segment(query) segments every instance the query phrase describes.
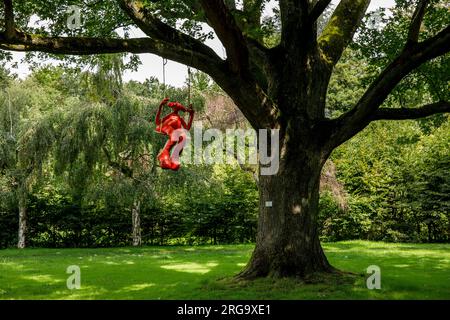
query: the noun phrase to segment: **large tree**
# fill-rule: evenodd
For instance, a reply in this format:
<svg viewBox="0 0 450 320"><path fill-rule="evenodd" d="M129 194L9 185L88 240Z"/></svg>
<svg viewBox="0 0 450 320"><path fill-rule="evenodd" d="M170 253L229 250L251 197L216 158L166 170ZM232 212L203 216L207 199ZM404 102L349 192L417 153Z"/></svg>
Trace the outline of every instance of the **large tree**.
<svg viewBox="0 0 450 320"><path fill-rule="evenodd" d="M229 95L255 129L280 129L280 169L276 175L259 177L260 203L257 243L251 260L240 276L248 278L264 276L305 276L314 272L330 272L334 270L327 261L318 239L317 224L320 173L324 164L334 149L364 129L370 122L383 119L390 120L413 119L450 111L449 101L437 101L413 108L388 108L382 105L389 95L406 76L428 61L444 55L450 50L450 26L446 26L422 40L421 26L428 10L443 10L448 14L447 1L398 1L414 7L405 43L400 51L375 78L356 104L338 118L327 118L325 113L327 90L332 73L342 54L350 43L368 8L371 0L341 0L322 32L318 34L317 21L332 0L278 0L280 22L280 41L268 48L265 36L268 26L262 24L262 13L267 0L244 0L239 7L234 1L214 0L153 1L146 0L78 1L84 12L84 27L78 36L66 36L72 32L66 29L64 11L70 1L18 1L4 0L3 30L0 34L0 49L11 51L37 51L61 55L90 55L104 53L152 53L198 69L210 75L219 86ZM204 43L205 37L198 27L204 21L214 30L226 50L227 59L223 59ZM145 33L146 37L136 38L118 37L114 29L135 26ZM45 21L40 27L32 28L26 23L33 13ZM272 207L265 207L266 201L272 201Z"/></svg>

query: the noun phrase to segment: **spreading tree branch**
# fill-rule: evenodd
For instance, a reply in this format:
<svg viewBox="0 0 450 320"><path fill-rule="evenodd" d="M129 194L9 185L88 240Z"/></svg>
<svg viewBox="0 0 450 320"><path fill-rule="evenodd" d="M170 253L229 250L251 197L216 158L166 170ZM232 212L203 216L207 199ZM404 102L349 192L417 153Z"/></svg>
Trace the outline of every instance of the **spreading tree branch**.
<svg viewBox="0 0 450 320"><path fill-rule="evenodd" d="M227 56L233 72L240 74L247 71L249 66L249 55L245 39L232 14L222 0L199 0L205 13L208 21L215 31L227 51Z"/></svg>
<svg viewBox="0 0 450 320"><path fill-rule="evenodd" d="M264 84L258 83L250 70L249 51L246 45L248 41L244 37L228 7L224 4L223 0L209 0L199 1L204 11L207 19L224 45L227 51L229 65L224 65L221 60L213 50L199 41L163 23L146 10L142 2L138 0L118 0L122 8L136 24L140 28L150 37L158 40L163 44L170 45L183 52L184 59L183 64L190 65L207 73L223 88L228 88L236 93L231 97L236 101L247 101L247 106L243 111L248 117L253 126L269 126L268 122L264 119L262 109L269 108L269 101L263 92ZM254 46L249 46L254 54L258 51L261 57L264 49L253 42ZM245 84L243 78L250 82L250 86ZM241 90L235 90L237 85ZM194 62L198 60L202 65ZM268 114L273 113L271 108Z"/></svg>
<svg viewBox="0 0 450 320"><path fill-rule="evenodd" d="M3 0L4 8L4 13L5 25L4 23L5 30L5 34L7 38L11 38L14 36L15 32L15 25L13 7L12 0Z"/></svg>
<svg viewBox="0 0 450 320"><path fill-rule="evenodd" d="M341 0L324 30L318 41L320 49L321 49L323 58L328 65L332 67L338 62L343 52L351 42L356 31L366 12L371 0Z"/></svg>
<svg viewBox="0 0 450 320"><path fill-rule="evenodd" d="M16 33L13 38L8 38L5 33L0 32L0 49L12 51L37 51L54 54L77 55L85 55L115 53L125 52L138 54L145 53L149 53L156 54L168 59L191 66L206 72L210 72L218 62L220 64L220 58L215 59L198 53L192 57L189 49L181 47L149 38L136 38L130 39L108 38L74 37L48 37L32 34Z"/></svg>
<svg viewBox="0 0 450 320"><path fill-rule="evenodd" d="M13 31L15 33L0 32L0 49L15 51L39 51L54 54L84 55L127 52L132 53L151 53L190 66L208 73L217 72L222 61L213 50L199 41L167 25L150 15L145 15L139 6L139 2L123 0L118 0L125 11L131 16L133 20L150 38L138 38L130 39L108 38L74 37L50 37ZM5 4L11 0L4 0Z"/></svg>
<svg viewBox="0 0 450 320"><path fill-rule="evenodd" d="M92 54L117 53L123 52L136 53L143 53L157 50L154 42L146 38L126 39L128 40L109 38L111 39L80 37L44 37L39 35L19 33L13 38L8 38L4 32L0 32L0 49L14 51L37 51L55 54L89 55Z"/></svg>
<svg viewBox="0 0 450 320"><path fill-rule="evenodd" d="M309 15L311 21L317 21L322 14L323 14L325 10L331 2L331 0L318 0L318 1L315 5L311 11Z"/></svg>
<svg viewBox="0 0 450 320"><path fill-rule="evenodd" d="M249 120L254 128L267 128L273 126L273 116L276 112L274 105L264 91L264 86L260 85L246 66L249 62L245 38L236 26L227 8L219 13L219 17L215 13L210 11L210 17L215 16L215 23L219 30L223 31L225 37L229 37L234 40L228 43L233 50L239 50L239 67L242 72L237 73L210 48L200 41L173 28L159 20L146 10L140 0L117 0L125 12L130 16L131 20L149 36L148 38L121 39L117 38L71 37L56 37L31 34L15 31L12 37L8 36L5 31L0 33L0 49L11 51L37 51L54 54L71 55L85 55L126 52L139 54L144 53L151 53L198 69L210 75L232 98ZM218 26L225 21L217 20L223 14L227 15L226 26ZM232 32L231 37L227 32Z"/></svg>
<svg viewBox="0 0 450 320"><path fill-rule="evenodd" d="M417 108L402 108L398 109L388 108L381 108L376 111L371 117L371 121L380 120L400 120L417 119L426 117L437 114L444 113L450 113L450 102L446 101L442 101L434 103L425 105L421 107Z"/></svg>
<svg viewBox="0 0 450 320"><path fill-rule="evenodd" d="M182 48L185 53L193 57L206 57L211 62L215 60L215 64L219 62L220 58L212 49L204 44L200 41L164 23L154 16L152 13L145 9L143 2L139 0L117 0L122 8L136 25L148 36L154 40Z"/></svg>
<svg viewBox="0 0 450 320"><path fill-rule="evenodd" d="M267 57L267 49L255 40L244 36L233 15L222 0L200 0L200 3L206 15L209 25L211 25L227 51L227 61L232 74L225 77L212 75L213 79L226 91L238 106L254 128L268 128L273 127L274 117L277 111L273 103L264 90L266 85L264 79L264 75L260 72L263 68L264 62ZM250 52L253 58L257 58L250 61ZM256 69L252 67L256 64Z"/></svg>
<svg viewBox="0 0 450 320"><path fill-rule="evenodd" d="M371 85L353 109L331 122L334 126L330 141L334 148L349 139L366 127L374 118L379 108L387 97L402 79L412 71L428 61L450 52L450 25L433 37L425 41L412 46L406 46L402 52L377 78ZM429 106L424 110L430 110ZM433 107L442 106L441 104ZM383 109L384 114L387 111Z"/></svg>
<svg viewBox="0 0 450 320"><path fill-rule="evenodd" d="M272 125L270 121L271 117L275 112L271 103L264 92L263 85L258 84L250 70L249 55L246 41L233 16L222 0L204 0L200 2L209 23L213 28L227 50L229 64L224 64L213 50L201 42L165 24L151 14L140 0L117 0L122 8L134 22L140 28L151 38L162 45L171 45L175 51L183 51L183 62L175 60L184 64L190 65L207 73L225 90L230 93L231 97L241 109L254 127L268 127Z"/></svg>
<svg viewBox="0 0 450 320"><path fill-rule="evenodd" d="M408 45L418 42L420 30L427 6L429 4L429 0L420 0L413 15L412 21L410 25L408 36Z"/></svg>

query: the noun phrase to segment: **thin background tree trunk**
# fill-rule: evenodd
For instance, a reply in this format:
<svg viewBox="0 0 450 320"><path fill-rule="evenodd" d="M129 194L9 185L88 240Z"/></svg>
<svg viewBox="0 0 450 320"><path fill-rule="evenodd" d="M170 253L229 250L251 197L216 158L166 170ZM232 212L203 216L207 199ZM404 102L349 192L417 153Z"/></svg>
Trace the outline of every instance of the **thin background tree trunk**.
<svg viewBox="0 0 450 320"><path fill-rule="evenodd" d="M19 216L18 237L18 242L17 247L21 249L25 248L26 246L27 224L27 217L26 192L21 187L18 193L19 201Z"/></svg>
<svg viewBox="0 0 450 320"><path fill-rule="evenodd" d="M136 200L133 204L132 211L132 226L133 242L133 246L141 246L142 244L141 227L140 216L141 202L140 200Z"/></svg>

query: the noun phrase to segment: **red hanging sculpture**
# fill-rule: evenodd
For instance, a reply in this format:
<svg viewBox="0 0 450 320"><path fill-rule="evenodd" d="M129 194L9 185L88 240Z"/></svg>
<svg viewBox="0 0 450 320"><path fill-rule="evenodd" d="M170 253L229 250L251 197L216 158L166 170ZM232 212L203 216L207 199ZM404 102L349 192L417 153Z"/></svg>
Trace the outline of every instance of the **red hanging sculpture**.
<svg viewBox="0 0 450 320"><path fill-rule="evenodd" d="M156 132L169 136L169 139L160 153L157 158L160 164L161 168L176 171L180 168L179 156L181 153L186 142L186 135L185 130L190 130L193 121L194 113L192 106L186 107L178 102L169 102L169 98L165 98L160 105L156 117ZM173 111L162 119L161 118L162 109L166 105L171 108ZM189 119L187 125L183 118L178 114L180 111L189 113ZM175 149L172 151L175 146Z"/></svg>

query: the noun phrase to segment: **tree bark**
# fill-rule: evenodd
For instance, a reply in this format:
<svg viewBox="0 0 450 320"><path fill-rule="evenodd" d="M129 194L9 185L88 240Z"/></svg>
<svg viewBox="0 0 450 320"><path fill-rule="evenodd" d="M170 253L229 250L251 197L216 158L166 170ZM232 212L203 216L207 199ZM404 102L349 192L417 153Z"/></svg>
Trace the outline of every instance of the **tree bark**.
<svg viewBox="0 0 450 320"><path fill-rule="evenodd" d="M18 194L19 206L19 216L18 237L18 242L17 246L20 250L26 247L27 222L27 211L26 198L26 194L23 190L19 190Z"/></svg>
<svg viewBox="0 0 450 320"><path fill-rule="evenodd" d="M285 57L277 62L277 66L270 75L269 95L275 97L280 111L276 117L274 128L280 130L279 145L280 162L278 172L274 175L265 176L260 174L259 181L260 203L256 247L250 261L238 278L252 279L258 277L306 277L314 273L332 272L335 270L329 263L320 245L317 222L321 171L331 151L325 146L329 133L326 127L321 128L318 124L324 119L325 101L327 87L330 76L330 70L320 58L314 38L304 38L303 52L292 46ZM291 70L303 70L303 72L291 72ZM287 39L295 35L286 34Z"/></svg>
<svg viewBox="0 0 450 320"><path fill-rule="evenodd" d="M132 211L132 226L133 242L133 246L141 246L142 242L141 231L140 212L141 204L140 200L136 200L133 204Z"/></svg>
<svg viewBox="0 0 450 320"><path fill-rule="evenodd" d="M256 246L250 261L244 271L239 274L237 278L276 277L284 277L291 276L304 277L312 273L321 272L330 272L334 270L329 264L320 244L317 225L320 177L322 168L326 160L318 149L300 142L291 143L285 138L280 147L282 151L282 156L280 160L280 168L277 174L272 176L260 176L260 189L259 217Z"/></svg>

